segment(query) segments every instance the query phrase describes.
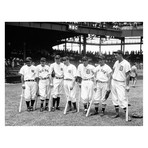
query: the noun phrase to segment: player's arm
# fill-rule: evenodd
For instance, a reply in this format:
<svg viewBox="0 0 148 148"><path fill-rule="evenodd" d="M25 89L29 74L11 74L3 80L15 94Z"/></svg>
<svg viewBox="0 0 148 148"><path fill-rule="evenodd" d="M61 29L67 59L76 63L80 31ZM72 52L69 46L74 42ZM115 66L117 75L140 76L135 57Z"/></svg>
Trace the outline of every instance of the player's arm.
<svg viewBox="0 0 148 148"><path fill-rule="evenodd" d="M111 90L111 82L112 76L112 72L111 72L107 75L108 79L108 87L107 85L108 90Z"/></svg>

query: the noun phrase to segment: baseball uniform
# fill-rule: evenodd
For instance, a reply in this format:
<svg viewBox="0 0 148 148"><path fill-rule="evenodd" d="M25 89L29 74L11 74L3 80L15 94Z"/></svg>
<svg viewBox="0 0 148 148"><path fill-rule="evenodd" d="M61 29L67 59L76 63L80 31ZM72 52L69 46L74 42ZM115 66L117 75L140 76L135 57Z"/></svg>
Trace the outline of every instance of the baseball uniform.
<svg viewBox="0 0 148 148"><path fill-rule="evenodd" d="M114 71L112 77L111 87L112 97L112 101L114 106L120 106L122 108L126 108L127 104L127 100L125 96L126 79L126 73L130 71L131 69L129 62L124 59L120 62L119 61L119 60L116 61L113 67Z"/></svg>

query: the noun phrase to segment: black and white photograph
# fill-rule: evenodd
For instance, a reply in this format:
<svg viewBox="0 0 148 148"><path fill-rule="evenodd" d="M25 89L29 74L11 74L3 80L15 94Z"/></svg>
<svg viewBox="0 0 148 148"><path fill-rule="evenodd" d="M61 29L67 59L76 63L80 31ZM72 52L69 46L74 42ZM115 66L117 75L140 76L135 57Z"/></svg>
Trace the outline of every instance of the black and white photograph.
<svg viewBox="0 0 148 148"><path fill-rule="evenodd" d="M80 0L71 1L65 0L61 1L57 0L52 1L46 0L39 1L31 0L20 1L18 0L2 0L0 3L0 47L1 51L0 58L1 67L0 74L1 103L0 104L0 131L1 147L9 148L13 147L18 148L41 148L45 147L54 148L94 148L98 147L107 148L133 148L145 147L147 143L146 136L147 127L148 123L147 116L147 61L147 10L145 1L119 1L115 0L109 1L100 1L96 0L88 1Z"/></svg>
<svg viewBox="0 0 148 148"><path fill-rule="evenodd" d="M12 126L143 126L143 40L143 22L5 22L5 100L5 125Z"/></svg>

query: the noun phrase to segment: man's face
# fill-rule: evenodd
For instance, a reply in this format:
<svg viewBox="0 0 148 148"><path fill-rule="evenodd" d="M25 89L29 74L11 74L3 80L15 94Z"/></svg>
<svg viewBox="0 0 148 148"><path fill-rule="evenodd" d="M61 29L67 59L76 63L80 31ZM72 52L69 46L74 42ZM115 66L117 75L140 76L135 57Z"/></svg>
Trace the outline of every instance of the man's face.
<svg viewBox="0 0 148 148"><path fill-rule="evenodd" d="M117 53L115 53L115 57L118 61L121 57L121 55Z"/></svg>
<svg viewBox="0 0 148 148"><path fill-rule="evenodd" d="M63 62L66 66L67 64L68 66L69 60L63 60Z"/></svg>
<svg viewBox="0 0 148 148"><path fill-rule="evenodd" d="M58 63L60 63L60 58L55 58L55 62Z"/></svg>
<svg viewBox="0 0 148 148"><path fill-rule="evenodd" d="M31 61L27 61L26 64L27 66L31 66L32 61L31 63Z"/></svg>
<svg viewBox="0 0 148 148"><path fill-rule="evenodd" d="M88 64L88 60L84 60L86 61L83 61L84 66L87 66Z"/></svg>
<svg viewBox="0 0 148 148"><path fill-rule="evenodd" d="M44 61L39 62L41 63L41 66L45 66L46 62Z"/></svg>
<svg viewBox="0 0 148 148"><path fill-rule="evenodd" d="M103 65L105 61L103 59L99 59L99 64L102 65Z"/></svg>

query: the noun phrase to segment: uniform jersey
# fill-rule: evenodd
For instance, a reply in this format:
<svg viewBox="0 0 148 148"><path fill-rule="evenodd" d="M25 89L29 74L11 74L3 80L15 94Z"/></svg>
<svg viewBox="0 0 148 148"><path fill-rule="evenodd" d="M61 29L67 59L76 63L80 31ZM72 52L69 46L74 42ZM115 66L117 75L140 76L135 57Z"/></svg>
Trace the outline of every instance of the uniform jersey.
<svg viewBox="0 0 148 148"><path fill-rule="evenodd" d="M40 78L45 78L49 77L49 75L50 67L47 65L43 66L45 67L41 66L41 64L36 67L37 71L37 76Z"/></svg>
<svg viewBox="0 0 148 148"><path fill-rule="evenodd" d="M67 65L69 66L65 65L64 66L64 79L72 79L73 80L76 76L76 67L72 64Z"/></svg>
<svg viewBox="0 0 148 148"><path fill-rule="evenodd" d="M119 63L119 61L117 60L114 65L113 67L114 71L112 78L113 76L113 80L114 79L118 81L123 81L123 83L126 79L126 73L130 71L131 69L130 64L127 60L123 59L123 61Z"/></svg>
<svg viewBox="0 0 148 148"><path fill-rule="evenodd" d="M102 81L103 82L107 82L109 80L108 75L109 74L113 71L112 70L107 64L105 64L102 66L98 65L95 69L96 75L96 80Z"/></svg>
<svg viewBox="0 0 148 148"><path fill-rule="evenodd" d="M58 63L54 63L50 65L50 73L49 71L50 75L54 69L55 73L55 77L63 77L63 73L64 75L63 71L64 65L63 63L57 64Z"/></svg>
<svg viewBox="0 0 148 148"><path fill-rule="evenodd" d="M83 79L90 79L94 77L95 67L94 66L89 64L85 67L84 64L80 64L78 67L77 75L81 77Z"/></svg>
<svg viewBox="0 0 148 148"><path fill-rule="evenodd" d="M19 73L23 75L24 75L24 80L34 80L37 76L37 74L36 67L32 65L30 66L25 65L20 69Z"/></svg>
<svg viewBox="0 0 148 148"><path fill-rule="evenodd" d="M135 77L137 73L137 68L134 64L131 68L131 71L130 76Z"/></svg>

